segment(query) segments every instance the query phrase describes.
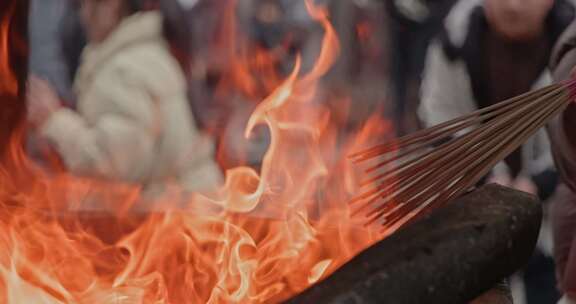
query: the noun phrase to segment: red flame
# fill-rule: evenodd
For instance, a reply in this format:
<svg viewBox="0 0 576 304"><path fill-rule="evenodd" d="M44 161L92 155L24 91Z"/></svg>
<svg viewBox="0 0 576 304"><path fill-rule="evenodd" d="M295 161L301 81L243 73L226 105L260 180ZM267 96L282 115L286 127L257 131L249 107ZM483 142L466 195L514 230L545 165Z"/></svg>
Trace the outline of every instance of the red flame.
<svg viewBox="0 0 576 304"><path fill-rule="evenodd" d="M292 73L283 81L280 74L269 96L259 103L249 120L244 133L248 138L258 124L270 129L271 142L259 172L243 165L227 171L225 184L213 195L195 194L189 198L177 189L169 190L153 204L163 209L143 214L127 213L131 206L142 203L139 191L128 185L83 179L63 173L47 173L34 166L22 151L20 137L16 137L10 148L11 165L0 168L0 303L274 303L288 298L324 278L360 251L383 237L363 226L363 219L352 218L347 201L357 190L357 173L344 156L370 144L370 140L390 132L389 124L375 116L353 136L346 136L339 130L340 119L335 119L323 102L319 81L335 61L338 53L338 40L325 9L307 3L309 14L325 28L322 51L314 67L303 76L298 58ZM256 80L246 62L231 53L230 60L235 63L232 83L252 94ZM0 60L0 72L12 91L15 83L6 62ZM2 54L5 61L8 19L4 17L1 27ZM258 66L266 66L274 56L263 52L257 58ZM187 208L170 208L183 200ZM232 14L226 18L233 27ZM238 37L230 36L225 41L233 41Z"/></svg>

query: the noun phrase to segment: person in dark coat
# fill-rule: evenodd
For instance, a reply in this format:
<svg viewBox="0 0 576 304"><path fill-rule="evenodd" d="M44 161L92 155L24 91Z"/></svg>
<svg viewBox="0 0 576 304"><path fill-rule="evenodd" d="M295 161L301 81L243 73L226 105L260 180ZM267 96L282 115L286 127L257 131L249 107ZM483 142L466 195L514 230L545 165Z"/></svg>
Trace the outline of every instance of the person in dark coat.
<svg viewBox="0 0 576 304"><path fill-rule="evenodd" d="M554 240L554 251L557 267L557 275L559 288L564 294L561 304L576 303L576 178L576 137L574 133L576 129L576 104L572 103L548 125L554 159L563 183L560 187L553 203L552 213ZM554 81L559 82L576 78L576 23L573 23L563 35L555 48L551 61L551 67L553 71Z"/></svg>

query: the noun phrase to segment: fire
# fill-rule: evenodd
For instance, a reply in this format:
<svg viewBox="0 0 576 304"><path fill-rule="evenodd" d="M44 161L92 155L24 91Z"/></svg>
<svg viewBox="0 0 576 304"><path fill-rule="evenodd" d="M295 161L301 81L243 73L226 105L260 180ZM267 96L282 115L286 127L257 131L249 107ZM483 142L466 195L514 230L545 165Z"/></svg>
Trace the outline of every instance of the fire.
<svg viewBox="0 0 576 304"><path fill-rule="evenodd" d="M390 131L390 126L376 115L351 137L340 131L339 120L334 118L321 99L319 82L331 67L338 55L338 40L325 9L307 2L308 13L326 29L322 49L315 66L304 72L298 58L291 74L277 83L266 98L260 102L249 119L244 134L249 138L257 125L267 126L271 134L271 142L259 172L245 165L227 170L225 183L217 193L186 195L174 187L153 202L145 202L136 186L77 178L62 172L45 172L28 160L22 150L22 136L15 136L9 151L9 160L0 170L0 302L13 304L28 303L275 303L291 297L327 276L360 251L382 238L383 234L363 226L363 218L353 218L347 202L358 190L357 169L347 161L346 154L372 144L369 139L385 135ZM252 71L239 62L232 79L245 78L243 82L232 81L250 94L255 82ZM0 51L5 59L9 18L5 16L0 26ZM3 85L15 83L8 67L0 60L0 73ZM135 211L140 203L155 207L146 213ZM265 66L270 54L261 54L257 66Z"/></svg>

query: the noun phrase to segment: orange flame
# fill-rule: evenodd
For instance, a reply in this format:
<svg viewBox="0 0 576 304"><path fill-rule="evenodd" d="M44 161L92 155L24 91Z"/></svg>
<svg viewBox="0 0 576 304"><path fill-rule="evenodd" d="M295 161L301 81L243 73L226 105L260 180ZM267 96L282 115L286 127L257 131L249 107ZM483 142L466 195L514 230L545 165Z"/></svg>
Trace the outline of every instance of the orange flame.
<svg viewBox="0 0 576 304"><path fill-rule="evenodd" d="M368 140L390 132L389 124L375 116L355 135L347 138L322 102L320 80L328 71L338 55L338 39L329 21L327 11L307 1L307 7L311 16L323 26L326 32L320 55L314 67L302 76L299 57L292 72L257 107L249 120L244 133L248 138L258 124L270 129L271 142L259 172L249 167L238 167L227 171L225 184L213 195L194 194L191 198L173 188L152 204L164 208L142 214L127 212L132 206L143 203L138 190L128 185L84 179L62 173L47 173L34 166L21 150L21 138L17 136L10 149L11 165L0 169L0 303L275 303L288 298L321 280L363 249L381 239L383 235L362 226L362 219L352 218L347 202L357 191L357 173L344 156L372 143ZM185 201L186 208L170 208ZM2 33L6 33L7 24L4 20ZM0 73L9 70L4 66L0 66ZM250 73L241 73L242 77L252 77ZM2 55L8 54L3 44ZM255 83L250 79L244 83Z"/></svg>

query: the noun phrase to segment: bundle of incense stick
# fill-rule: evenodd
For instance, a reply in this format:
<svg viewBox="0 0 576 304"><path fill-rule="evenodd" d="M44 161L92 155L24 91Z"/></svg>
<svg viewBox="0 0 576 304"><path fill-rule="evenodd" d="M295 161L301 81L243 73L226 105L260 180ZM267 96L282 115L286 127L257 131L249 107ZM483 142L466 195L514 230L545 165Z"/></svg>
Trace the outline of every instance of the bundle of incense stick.
<svg viewBox="0 0 576 304"><path fill-rule="evenodd" d="M370 178L361 184L365 190L351 202L355 215L366 215L367 225L380 224L388 231L392 231L404 224L444 204L470 190L499 162L519 147L570 103L574 100L576 89L576 79L562 84L552 85L499 103L427 129L421 130L409 135L355 154L350 157L356 163L378 160L377 164L366 169Z"/></svg>

